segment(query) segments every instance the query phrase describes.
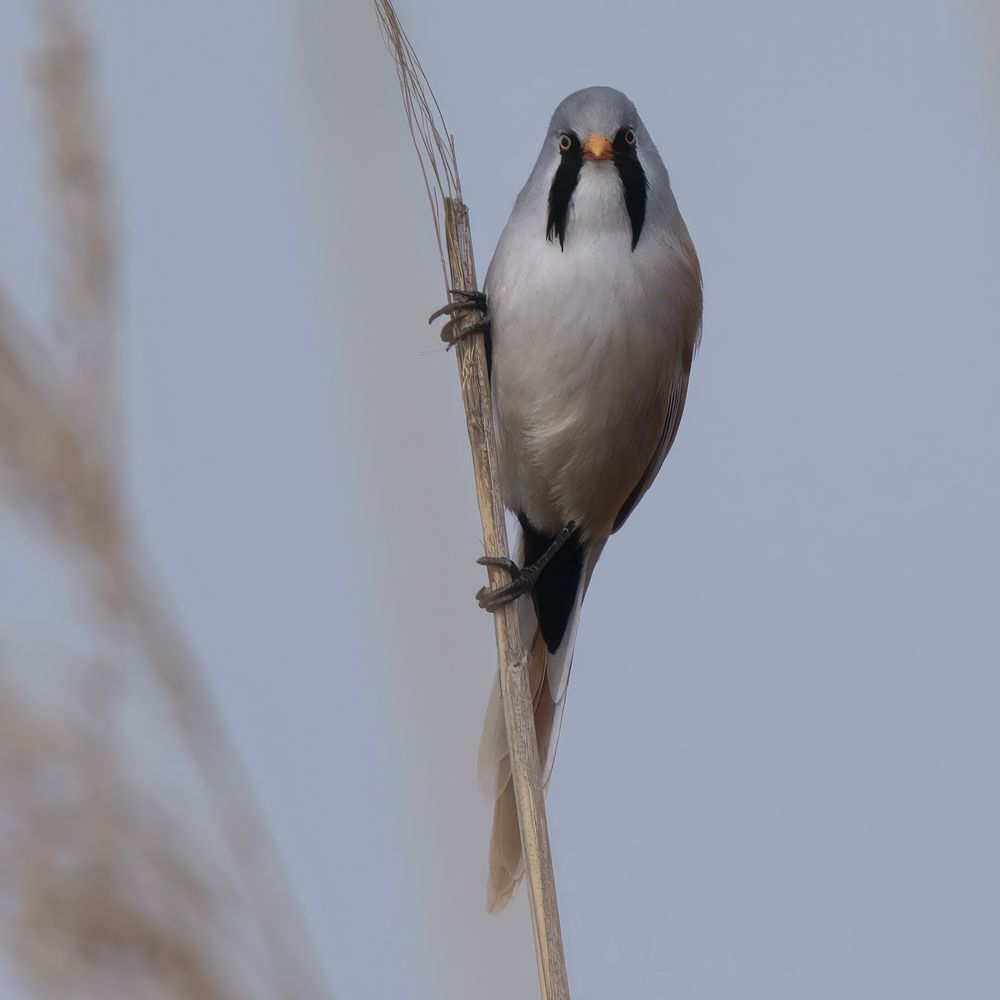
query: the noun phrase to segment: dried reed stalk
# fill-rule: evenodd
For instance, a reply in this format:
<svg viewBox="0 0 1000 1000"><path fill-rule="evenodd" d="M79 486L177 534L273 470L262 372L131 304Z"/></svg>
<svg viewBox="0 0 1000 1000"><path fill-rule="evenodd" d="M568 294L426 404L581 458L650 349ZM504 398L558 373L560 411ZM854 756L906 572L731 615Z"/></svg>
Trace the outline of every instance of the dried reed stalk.
<svg viewBox="0 0 1000 1000"><path fill-rule="evenodd" d="M500 607L494 615L499 672L511 766L528 887L542 1000L568 1000L569 992L547 826L528 674L528 664L513 604ZM474 292L477 287L468 210L462 199L455 149L440 108L419 61L398 20L391 0L374 0L380 27L396 66L403 103L431 207L443 268L446 247L450 279L445 288ZM475 336L459 340L456 349L462 394L472 454L485 553L507 557L509 550L501 491L495 429L483 338ZM490 585L498 588L508 581L505 570L489 567Z"/></svg>

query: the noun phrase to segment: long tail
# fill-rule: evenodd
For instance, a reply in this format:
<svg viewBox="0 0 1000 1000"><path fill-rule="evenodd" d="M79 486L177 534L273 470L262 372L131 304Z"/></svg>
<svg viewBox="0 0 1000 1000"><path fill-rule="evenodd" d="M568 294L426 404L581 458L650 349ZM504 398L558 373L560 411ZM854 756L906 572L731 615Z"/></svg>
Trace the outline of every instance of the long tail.
<svg viewBox="0 0 1000 1000"><path fill-rule="evenodd" d="M581 604L597 552L592 558L576 543L576 554L568 551L562 566L546 567L536 587L535 598L519 598L517 609L522 639L530 650L529 676L543 787L546 792L551 777L565 701ZM495 802L489 857L487 892L487 909L492 914L499 912L513 896L525 871L510 764L501 694L498 677L494 684L487 712L479 751L478 775L485 794ZM540 626L539 617L550 627L554 609L560 615L561 641L550 651L543 630L552 638L552 628ZM524 535L518 543L519 560L523 566L526 559ZM567 572L567 567L576 558L576 572Z"/></svg>

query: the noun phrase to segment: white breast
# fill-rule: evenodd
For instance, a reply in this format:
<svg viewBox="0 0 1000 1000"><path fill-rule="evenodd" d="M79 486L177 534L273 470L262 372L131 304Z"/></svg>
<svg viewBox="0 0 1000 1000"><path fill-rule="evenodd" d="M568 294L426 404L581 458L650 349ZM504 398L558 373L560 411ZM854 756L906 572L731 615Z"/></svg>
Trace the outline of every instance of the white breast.
<svg viewBox="0 0 1000 1000"><path fill-rule="evenodd" d="M493 387L507 506L525 513L540 530L553 533L568 520L576 520L590 537L605 533L650 460L663 429L668 391L683 357L684 333L677 325L671 299L683 277L671 229L654 219L648 220L634 253L618 170L610 161L584 164L571 206L564 247L546 240L544 211L530 204L515 212L502 236L487 278L493 337Z"/></svg>

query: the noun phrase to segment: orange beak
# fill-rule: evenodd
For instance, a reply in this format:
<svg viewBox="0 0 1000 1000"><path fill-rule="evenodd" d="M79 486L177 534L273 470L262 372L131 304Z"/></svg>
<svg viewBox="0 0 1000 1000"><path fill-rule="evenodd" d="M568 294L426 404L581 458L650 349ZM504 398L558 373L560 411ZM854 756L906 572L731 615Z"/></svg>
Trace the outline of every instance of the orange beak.
<svg viewBox="0 0 1000 1000"><path fill-rule="evenodd" d="M583 158L589 160L604 160L611 159L613 155L612 145L606 137L602 135L591 135L583 147Z"/></svg>

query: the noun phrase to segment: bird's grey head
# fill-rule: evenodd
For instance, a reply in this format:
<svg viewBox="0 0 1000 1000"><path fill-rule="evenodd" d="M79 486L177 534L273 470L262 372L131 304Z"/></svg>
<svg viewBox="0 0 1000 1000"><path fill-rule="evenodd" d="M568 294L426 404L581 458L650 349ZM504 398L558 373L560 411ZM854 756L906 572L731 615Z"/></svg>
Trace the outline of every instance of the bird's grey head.
<svg viewBox="0 0 1000 1000"><path fill-rule="evenodd" d="M571 202L583 170L616 170L621 180L622 193L631 226L633 251L641 236L646 218L650 170L666 182L666 172L633 103L621 92L609 87L592 87L572 93L560 103L553 114L545 142L533 175L551 177L548 196L547 238L551 241L558 239L561 249L565 247Z"/></svg>

